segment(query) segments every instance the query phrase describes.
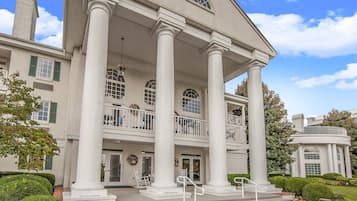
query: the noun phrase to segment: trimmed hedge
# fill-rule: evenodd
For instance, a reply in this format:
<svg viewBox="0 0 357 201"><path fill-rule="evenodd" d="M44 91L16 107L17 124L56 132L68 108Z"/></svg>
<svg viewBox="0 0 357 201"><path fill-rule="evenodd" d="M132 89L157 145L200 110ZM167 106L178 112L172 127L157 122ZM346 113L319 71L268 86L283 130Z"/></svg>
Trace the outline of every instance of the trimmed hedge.
<svg viewBox="0 0 357 201"><path fill-rule="evenodd" d="M10 172L6 171L4 172L0 172L0 178L6 176L12 175L25 174L30 174L40 176L46 178L52 185L53 187L55 184L55 175L47 173L41 173L33 172L35 173L29 172Z"/></svg>
<svg viewBox="0 0 357 201"><path fill-rule="evenodd" d="M338 177L343 175L336 173L328 173L323 175L322 174L322 178L329 180L336 180L337 178Z"/></svg>
<svg viewBox="0 0 357 201"><path fill-rule="evenodd" d="M292 192L299 196L302 195L303 190L304 186L308 184L310 182L307 179L303 178L296 177L294 178L288 178L285 182L285 190L289 192Z"/></svg>
<svg viewBox="0 0 357 201"><path fill-rule="evenodd" d="M273 184L278 188L282 188L284 192L285 190L285 185L287 180L291 178L289 178L281 176L277 176L269 178L269 182Z"/></svg>
<svg viewBox="0 0 357 201"><path fill-rule="evenodd" d="M244 177L250 179L250 174L249 173L247 174L228 174L228 181L233 185L235 185L234 180L235 177Z"/></svg>
<svg viewBox="0 0 357 201"><path fill-rule="evenodd" d="M0 178L0 185L17 180L26 179L37 181L39 183L47 189L49 193L52 193L53 191L53 187L52 185L46 178L39 176L31 174L21 174L17 175L13 175L7 176Z"/></svg>
<svg viewBox="0 0 357 201"><path fill-rule="evenodd" d="M33 195L50 195L50 194L47 189L38 182L36 181L24 178L19 179L0 185L0 201L18 201L28 196Z"/></svg>
<svg viewBox="0 0 357 201"><path fill-rule="evenodd" d="M303 188L303 192L302 194L304 198L304 200L309 201L318 201L321 199L319 198L332 199L334 198L334 195L330 188L327 187L327 186L317 183L310 183L312 184L308 184Z"/></svg>
<svg viewBox="0 0 357 201"><path fill-rule="evenodd" d="M28 196L21 200L22 201L59 201L59 200L53 197L54 196L46 195L31 195L33 196Z"/></svg>

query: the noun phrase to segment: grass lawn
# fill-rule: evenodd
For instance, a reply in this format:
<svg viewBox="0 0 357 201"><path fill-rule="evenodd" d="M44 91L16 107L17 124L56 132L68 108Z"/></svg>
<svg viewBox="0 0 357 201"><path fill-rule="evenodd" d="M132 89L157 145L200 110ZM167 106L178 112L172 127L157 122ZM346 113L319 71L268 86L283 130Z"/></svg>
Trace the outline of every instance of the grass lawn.
<svg viewBox="0 0 357 201"><path fill-rule="evenodd" d="M329 189L330 187L334 193L340 194L352 201L357 201L357 187L338 186L332 186L328 185Z"/></svg>

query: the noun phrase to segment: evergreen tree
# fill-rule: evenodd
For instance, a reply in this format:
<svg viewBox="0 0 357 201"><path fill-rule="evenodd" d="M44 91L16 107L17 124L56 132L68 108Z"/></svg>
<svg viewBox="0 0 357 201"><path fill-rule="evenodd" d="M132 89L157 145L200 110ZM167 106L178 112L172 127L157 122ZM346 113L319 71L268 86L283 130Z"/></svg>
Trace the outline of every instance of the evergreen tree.
<svg viewBox="0 0 357 201"><path fill-rule="evenodd" d="M329 126L342 127L346 129L349 136L351 136L351 140L352 142L350 150L351 162L353 174L356 175L357 173L357 119L353 119L350 112L346 111L339 111L334 109L330 112L329 112L327 116L324 116L324 120L323 121L322 126Z"/></svg>
<svg viewBox="0 0 357 201"><path fill-rule="evenodd" d="M266 139L268 166L268 173L285 173L287 165L291 163L294 160L291 156L292 153L296 148L288 143L291 142L290 136L295 133L291 123L287 121L287 111L285 107L278 94L276 94L273 90L269 90L268 86L263 83L263 90L264 104ZM236 94L239 95L248 97L247 80L245 80L237 87ZM248 110L246 110L248 116Z"/></svg>
<svg viewBox="0 0 357 201"><path fill-rule="evenodd" d="M36 121L30 120L31 114L41 108L40 97L36 97L32 95L33 89L26 86L26 82L18 78L18 75L14 74L9 76L9 78L4 79L4 84L7 88L7 94L1 96L0 101L0 157L6 157L12 155L19 158L21 164L19 164L21 169L41 170L43 168L44 156L51 156L58 155L59 151L56 141L45 129L38 127L39 124Z"/></svg>

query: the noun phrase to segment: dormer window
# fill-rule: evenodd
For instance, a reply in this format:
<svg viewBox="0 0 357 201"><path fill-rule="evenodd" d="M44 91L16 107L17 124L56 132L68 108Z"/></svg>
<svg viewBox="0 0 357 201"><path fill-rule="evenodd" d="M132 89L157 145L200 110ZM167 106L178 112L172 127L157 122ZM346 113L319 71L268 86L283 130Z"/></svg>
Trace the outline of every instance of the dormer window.
<svg viewBox="0 0 357 201"><path fill-rule="evenodd" d="M193 1L202 6L208 9L211 9L211 6L209 0L193 0Z"/></svg>

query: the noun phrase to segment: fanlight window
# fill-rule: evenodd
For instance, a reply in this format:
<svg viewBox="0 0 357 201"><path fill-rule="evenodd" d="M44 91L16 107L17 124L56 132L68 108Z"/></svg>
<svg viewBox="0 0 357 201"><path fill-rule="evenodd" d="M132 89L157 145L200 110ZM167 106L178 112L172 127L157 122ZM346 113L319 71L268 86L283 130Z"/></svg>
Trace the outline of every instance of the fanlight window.
<svg viewBox="0 0 357 201"><path fill-rule="evenodd" d="M186 89L183 94L182 104L183 110L183 111L195 113L200 113L200 99L199 95L196 90L190 89Z"/></svg>
<svg viewBox="0 0 357 201"><path fill-rule="evenodd" d="M194 2L195 2L206 8L211 9L211 6L209 0L194 0Z"/></svg>
<svg viewBox="0 0 357 201"><path fill-rule="evenodd" d="M320 158L320 156L319 149L315 148L305 148L304 151L304 156L305 160L319 160Z"/></svg>
<svg viewBox="0 0 357 201"><path fill-rule="evenodd" d="M124 97L125 95L125 80L123 76L118 70L114 69L109 69L107 70L106 81L106 85L105 96L109 96L114 98L116 99L120 99Z"/></svg>
<svg viewBox="0 0 357 201"><path fill-rule="evenodd" d="M155 80L152 80L148 81L145 85L144 98L144 102L150 105L154 105L156 100L156 82Z"/></svg>

